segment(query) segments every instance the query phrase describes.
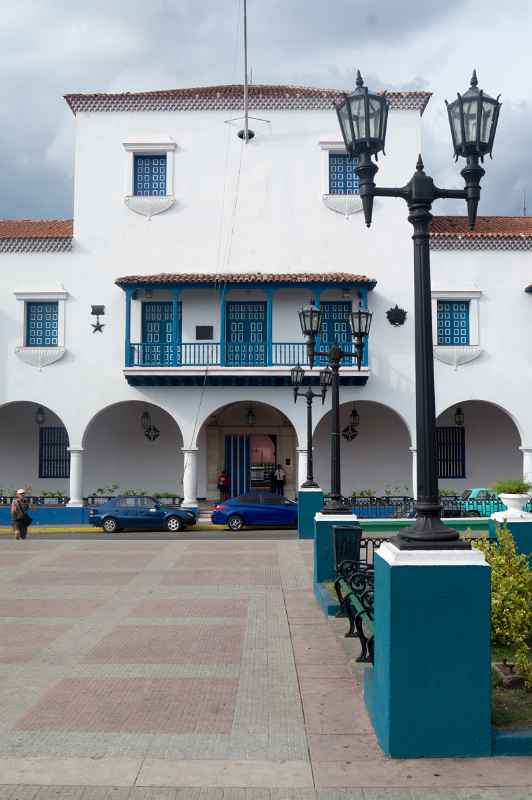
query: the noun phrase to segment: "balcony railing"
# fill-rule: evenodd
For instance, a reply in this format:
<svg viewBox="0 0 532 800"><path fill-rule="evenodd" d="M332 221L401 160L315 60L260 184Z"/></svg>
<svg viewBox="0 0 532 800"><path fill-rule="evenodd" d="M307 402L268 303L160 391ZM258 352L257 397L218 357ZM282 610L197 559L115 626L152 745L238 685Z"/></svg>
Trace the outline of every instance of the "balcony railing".
<svg viewBox="0 0 532 800"><path fill-rule="evenodd" d="M270 349L267 344L234 343L226 342L224 354L220 342L163 343L131 343L129 350L129 363L125 366L138 367L202 367L213 366L246 367L269 366L291 367L297 365L308 366L307 348L304 341L298 342L273 342ZM352 364L352 359L347 358L342 362L347 366ZM320 363L327 360L320 359Z"/></svg>

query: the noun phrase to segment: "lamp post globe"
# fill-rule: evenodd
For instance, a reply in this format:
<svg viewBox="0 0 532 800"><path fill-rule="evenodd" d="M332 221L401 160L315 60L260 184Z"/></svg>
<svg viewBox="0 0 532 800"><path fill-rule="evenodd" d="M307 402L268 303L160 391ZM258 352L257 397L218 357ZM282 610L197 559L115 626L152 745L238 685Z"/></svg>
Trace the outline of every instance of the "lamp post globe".
<svg viewBox="0 0 532 800"><path fill-rule="evenodd" d="M321 326L321 320L322 314L321 309L311 304L303 306L298 313L302 332L304 337L315 337L319 334Z"/></svg>
<svg viewBox="0 0 532 800"><path fill-rule="evenodd" d="M457 94L457 99L450 103L446 102L453 145L456 159L460 156L466 158L471 155L483 160L487 153L491 156L501 104L498 98L492 98L479 88L476 70L474 70L468 90L463 95Z"/></svg>
<svg viewBox="0 0 532 800"><path fill-rule="evenodd" d="M370 92L364 84L360 71L357 69L356 80L356 87L353 93L349 95L345 94L343 100L336 105L337 115L347 152L353 157L357 158L364 154L377 155L380 151L384 152L389 104L384 94L375 94Z"/></svg>
<svg viewBox="0 0 532 800"><path fill-rule="evenodd" d="M294 388L298 387L302 385L305 374L304 370L299 364L292 368L290 374L291 384Z"/></svg>

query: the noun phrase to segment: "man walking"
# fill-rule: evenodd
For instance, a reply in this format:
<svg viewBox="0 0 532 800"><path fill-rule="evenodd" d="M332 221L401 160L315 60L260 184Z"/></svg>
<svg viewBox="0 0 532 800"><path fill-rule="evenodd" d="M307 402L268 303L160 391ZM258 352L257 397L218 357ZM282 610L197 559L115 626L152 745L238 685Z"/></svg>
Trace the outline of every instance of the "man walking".
<svg viewBox="0 0 532 800"><path fill-rule="evenodd" d="M282 496L284 493L284 485L286 477L286 474L283 468L280 464L277 464L274 474L275 488L275 493Z"/></svg>

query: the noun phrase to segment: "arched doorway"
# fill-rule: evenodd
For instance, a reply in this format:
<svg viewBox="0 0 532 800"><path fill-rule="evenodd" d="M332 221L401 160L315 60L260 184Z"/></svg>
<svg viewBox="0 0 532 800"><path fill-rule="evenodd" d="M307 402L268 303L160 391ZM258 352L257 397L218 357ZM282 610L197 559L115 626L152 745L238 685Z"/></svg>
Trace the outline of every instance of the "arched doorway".
<svg viewBox="0 0 532 800"><path fill-rule="evenodd" d="M265 403L253 401L240 401L225 406L212 413L203 424L198 436L199 458L199 493L211 499L218 498L217 480L220 473L224 468L230 476L230 495L243 494L251 490L270 490L272 486L272 475L276 464L281 464L286 476L284 491L287 496L295 496L297 489L297 436L292 424L283 412Z"/></svg>
<svg viewBox="0 0 532 800"><path fill-rule="evenodd" d="M441 443L439 449L439 488L461 494L465 488L480 487L491 487L496 480L504 478L520 478L523 474L523 459L520 451L521 439L517 426L507 411L490 402L478 400L471 400L454 404L437 417L438 438ZM457 421L461 422L457 409L461 411L464 423L457 425Z"/></svg>
<svg viewBox="0 0 532 800"><path fill-rule="evenodd" d="M110 494L108 490L114 487L114 493L134 490L150 493L165 492L182 496L183 458L181 433L174 419L165 411L158 406L140 401L125 401L104 408L94 416L88 425L84 435L84 496L96 493L100 489L103 494Z"/></svg>
<svg viewBox="0 0 532 800"><path fill-rule="evenodd" d="M351 423L351 413L355 407L359 420L356 436L350 439L341 436L341 470L342 492L345 496L366 491L376 496L382 496L386 493L411 497L413 491L411 438L406 424L396 411L385 405L371 401L358 401L342 403L340 407L340 432L344 431ZM331 415L329 410L320 420L315 429L313 440L314 452L315 478L325 492L330 492L330 467L331 449L330 445Z"/></svg>
<svg viewBox="0 0 532 800"><path fill-rule="evenodd" d="M0 438L2 445L2 458L0 464L0 495L11 495L18 488L26 488L34 495L41 495L45 492L58 495L68 495L69 491L70 458L68 433L60 417L47 407L34 402L18 401L7 404L0 408Z"/></svg>

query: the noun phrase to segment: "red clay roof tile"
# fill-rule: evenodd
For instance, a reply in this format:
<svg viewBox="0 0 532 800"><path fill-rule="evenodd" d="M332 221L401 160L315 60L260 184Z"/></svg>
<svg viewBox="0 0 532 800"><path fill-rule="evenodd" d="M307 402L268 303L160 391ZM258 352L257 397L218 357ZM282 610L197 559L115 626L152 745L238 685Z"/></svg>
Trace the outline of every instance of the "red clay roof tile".
<svg viewBox="0 0 532 800"><path fill-rule="evenodd" d="M254 273L163 273L151 275L126 276L116 279L115 283L120 286L158 284L162 285L185 284L221 284L225 283L238 284L257 284L278 283L307 284L312 283L367 284L370 289L374 288L376 281L366 276L340 272L328 273L268 273L256 272Z"/></svg>
<svg viewBox="0 0 532 800"><path fill-rule="evenodd" d="M481 216L477 218L475 230L469 231L467 216L434 216L431 227L431 237L446 236L467 237L471 238L480 237L532 237L532 217L516 216Z"/></svg>
<svg viewBox="0 0 532 800"><path fill-rule="evenodd" d="M73 220L33 220L29 219L15 220L5 220L0 220L0 239L22 239L45 238L70 238L73 234Z"/></svg>

